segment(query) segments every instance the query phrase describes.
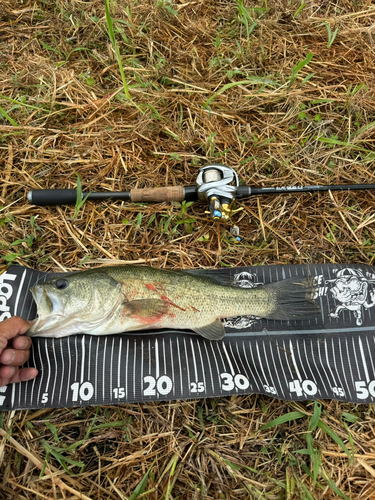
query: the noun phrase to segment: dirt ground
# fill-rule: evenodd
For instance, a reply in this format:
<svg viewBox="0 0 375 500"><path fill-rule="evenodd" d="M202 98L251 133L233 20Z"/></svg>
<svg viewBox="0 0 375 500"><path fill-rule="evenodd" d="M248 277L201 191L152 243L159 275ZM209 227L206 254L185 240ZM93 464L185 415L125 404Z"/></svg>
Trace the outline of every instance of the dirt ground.
<svg viewBox="0 0 375 500"><path fill-rule="evenodd" d="M105 0L3 0L0 5L0 246L1 265L18 264L45 271L81 270L108 263L141 263L168 269L205 268L273 264L344 263L375 264L374 190L257 196L240 201L232 220L239 228L242 240L236 244L226 224L211 220L204 202L193 203L186 209L175 203L86 202L78 211L75 206L39 207L28 204L27 191L42 188L75 188L80 180L83 191L118 191L132 188L195 184L199 168L211 161L235 167L242 184L263 187L277 186L375 183L375 6L371 0L148 0L108 0L106 17ZM9 499L286 499L375 499L375 416L373 406L321 400L321 418L331 431L310 427L315 402L295 403L254 395L226 398L162 403L0 413L0 498ZM268 422L301 409L308 416L263 429ZM348 457L339 442L351 450Z"/></svg>

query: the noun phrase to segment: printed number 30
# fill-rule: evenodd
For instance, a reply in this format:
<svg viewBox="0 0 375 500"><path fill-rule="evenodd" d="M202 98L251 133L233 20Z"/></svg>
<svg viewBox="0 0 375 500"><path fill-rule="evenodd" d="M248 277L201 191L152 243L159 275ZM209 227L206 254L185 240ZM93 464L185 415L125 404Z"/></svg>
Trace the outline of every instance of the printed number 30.
<svg viewBox="0 0 375 500"><path fill-rule="evenodd" d="M241 374L237 374L234 376L228 373L222 373L220 374L221 380L221 389L225 390L226 391L230 391L234 389L235 388L243 390L246 390L249 386L250 385L249 381L245 376Z"/></svg>

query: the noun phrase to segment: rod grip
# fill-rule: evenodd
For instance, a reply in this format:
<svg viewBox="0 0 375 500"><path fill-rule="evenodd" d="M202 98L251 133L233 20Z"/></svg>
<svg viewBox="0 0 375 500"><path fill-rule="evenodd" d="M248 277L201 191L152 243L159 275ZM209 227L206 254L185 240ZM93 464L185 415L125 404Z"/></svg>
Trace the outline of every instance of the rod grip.
<svg viewBox="0 0 375 500"><path fill-rule="evenodd" d="M40 190L35 190L29 191L28 196L27 194L28 201L32 204L41 206L54 205L76 204L77 196L77 191L74 189L42 189Z"/></svg>
<svg viewBox="0 0 375 500"><path fill-rule="evenodd" d="M150 188L145 188L141 189L137 188L131 189L130 193L131 195L131 201L136 202L152 202L175 201L184 201L184 188L181 186L168 186L170 187Z"/></svg>

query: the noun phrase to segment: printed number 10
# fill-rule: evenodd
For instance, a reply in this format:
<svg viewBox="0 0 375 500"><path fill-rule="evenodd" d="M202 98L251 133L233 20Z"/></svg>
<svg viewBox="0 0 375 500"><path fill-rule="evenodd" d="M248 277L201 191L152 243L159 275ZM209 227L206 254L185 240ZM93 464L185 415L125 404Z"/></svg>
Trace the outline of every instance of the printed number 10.
<svg viewBox="0 0 375 500"><path fill-rule="evenodd" d="M87 401L91 399L94 393L94 389L92 384L89 382L85 382L81 384L78 382L72 384L70 388L73 392L72 399L72 401L78 401L78 395L82 401Z"/></svg>

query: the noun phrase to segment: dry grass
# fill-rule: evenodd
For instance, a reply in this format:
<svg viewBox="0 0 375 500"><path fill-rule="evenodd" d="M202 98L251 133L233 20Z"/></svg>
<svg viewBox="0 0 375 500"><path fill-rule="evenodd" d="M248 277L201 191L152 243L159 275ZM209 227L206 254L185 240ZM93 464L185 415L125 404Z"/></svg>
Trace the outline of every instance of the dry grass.
<svg viewBox="0 0 375 500"><path fill-rule="evenodd" d="M262 0L245 2L247 10L239 16L239 0L145 1L113 1L112 15L131 100L126 100L115 53L108 37L103 1L57 0L3 0L0 6L0 168L2 173L0 243L4 260L44 270L81 269L110 260L136 261L169 268L237 266L253 264L344 262L374 264L374 191L270 196L246 200L236 220L244 240L235 246L226 226L212 222L204 212L206 207L199 203L188 208L187 215L193 219L192 230L180 223L180 207L168 203L150 206L115 203L87 203L74 218L74 207L40 208L28 205L25 195L30 188L76 187L78 173L85 190L120 190L134 187L194 184L199 167L212 160L234 166L245 184L260 186L375 182L375 84L374 39L375 8L370 0L305 0ZM313 416L314 403L294 404L254 395L210 400L0 414L0 498L19 499L242 499L300 499L340 498L341 492L351 499L375 499L375 443L373 407L322 401L322 419L348 447L350 456L320 427L312 431L315 459L296 450L305 449L310 419L306 417L263 430L263 426L280 416L300 409ZM297 72L297 64L312 52L312 60ZM318 469L317 483L313 478L314 463Z"/></svg>

